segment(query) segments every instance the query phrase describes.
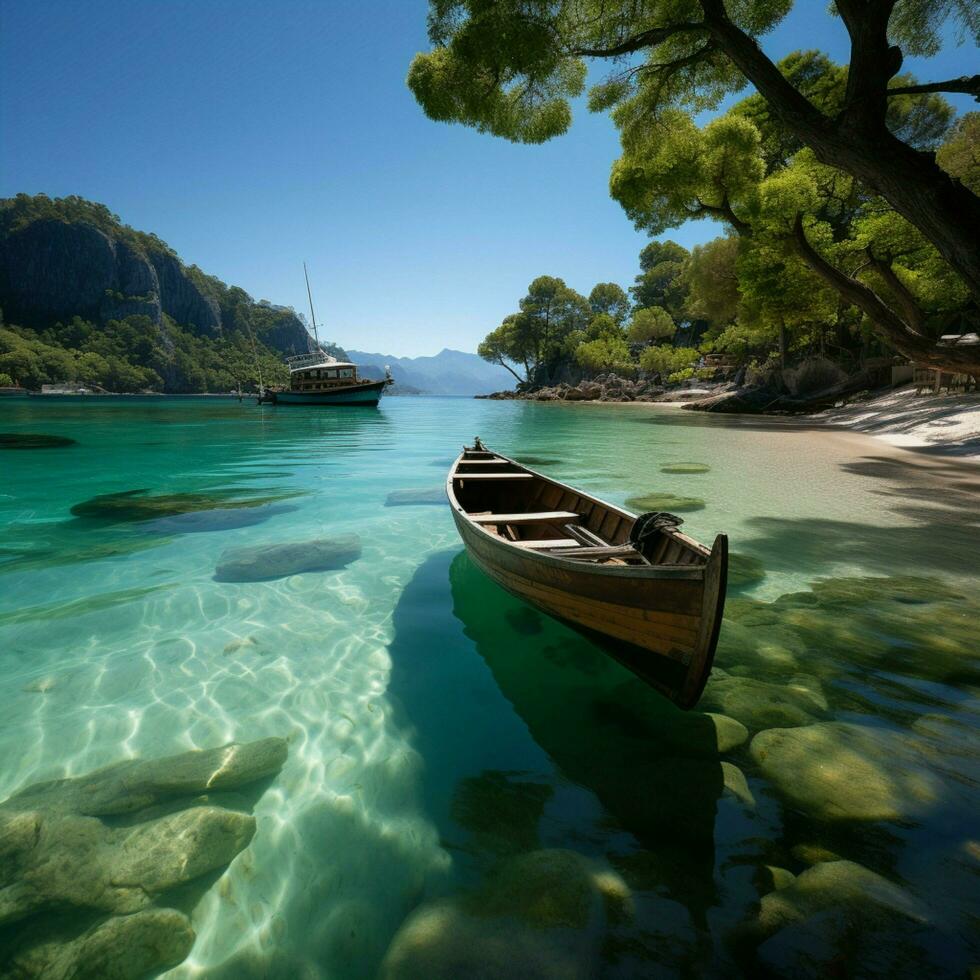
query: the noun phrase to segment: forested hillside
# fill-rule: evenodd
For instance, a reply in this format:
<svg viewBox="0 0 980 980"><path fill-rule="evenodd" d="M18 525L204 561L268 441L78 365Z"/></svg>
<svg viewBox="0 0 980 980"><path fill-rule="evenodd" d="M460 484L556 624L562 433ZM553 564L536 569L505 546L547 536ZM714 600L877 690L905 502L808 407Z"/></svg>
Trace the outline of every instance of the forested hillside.
<svg viewBox="0 0 980 980"><path fill-rule="evenodd" d="M255 300L244 291L183 263L174 251L157 236L128 227L104 205L73 197L59 199L21 194L0 202L0 386L15 384L34 389L45 383L77 382L119 392L147 390L182 393L231 390L238 387L286 380L283 355L307 351L308 333L300 317L291 309Z"/></svg>

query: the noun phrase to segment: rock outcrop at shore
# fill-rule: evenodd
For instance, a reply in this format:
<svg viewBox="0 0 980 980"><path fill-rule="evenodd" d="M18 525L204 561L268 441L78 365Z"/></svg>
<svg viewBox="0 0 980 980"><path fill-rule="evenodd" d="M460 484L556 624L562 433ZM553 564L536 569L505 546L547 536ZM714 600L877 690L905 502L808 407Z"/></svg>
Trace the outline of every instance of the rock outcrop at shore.
<svg viewBox="0 0 980 980"><path fill-rule="evenodd" d="M636 380L623 378L613 374L603 374L592 380L583 381L576 385L565 383L528 390L507 390L477 397L498 400L511 399L545 401L616 401L623 402L664 400L665 388L649 380L643 379Z"/></svg>
<svg viewBox="0 0 980 980"><path fill-rule="evenodd" d="M249 799L235 792L279 773L287 757L284 739L268 738L154 760L130 760L81 777L49 781L29 786L0 804L0 975L26 978L89 977L137 978L181 962L190 950L196 936L185 913L166 907L168 894L227 866L250 842L256 830Z"/></svg>

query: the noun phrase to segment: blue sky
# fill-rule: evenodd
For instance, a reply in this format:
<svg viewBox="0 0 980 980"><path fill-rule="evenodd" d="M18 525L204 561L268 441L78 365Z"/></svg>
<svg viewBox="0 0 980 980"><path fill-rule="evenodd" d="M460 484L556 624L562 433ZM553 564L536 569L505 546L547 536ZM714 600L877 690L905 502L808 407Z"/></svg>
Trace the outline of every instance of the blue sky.
<svg viewBox="0 0 980 980"><path fill-rule="evenodd" d="M403 83L412 54L427 47L424 0L366 0L358 3L299 0L4 0L0 10L0 193L78 194L105 203L129 225L159 234L186 260L258 297L306 310L301 262L308 262L323 336L352 348L409 356L435 353L445 346L469 350L513 308L532 277L556 274L584 293L598 280L631 284L644 241L608 196L606 180L619 146L610 120L580 110L570 135L540 147L519 146L426 119ZM843 27L826 13L826 0L804 0L763 45L774 58L801 47L820 47L842 61L848 55ZM906 62L924 81L977 71L977 49L950 47L930 63ZM687 246L713 238L719 227L699 221L670 235Z"/></svg>

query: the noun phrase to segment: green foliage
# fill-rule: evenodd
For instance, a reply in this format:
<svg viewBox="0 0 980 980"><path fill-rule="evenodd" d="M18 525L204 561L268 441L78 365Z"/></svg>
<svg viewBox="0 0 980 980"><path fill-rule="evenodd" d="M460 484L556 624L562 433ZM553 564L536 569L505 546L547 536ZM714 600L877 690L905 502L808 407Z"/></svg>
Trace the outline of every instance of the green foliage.
<svg viewBox="0 0 980 980"><path fill-rule="evenodd" d="M12 377L8 374L4 372L0 372L0 387L12 387L14 384Z"/></svg>
<svg viewBox="0 0 980 980"><path fill-rule="evenodd" d="M635 364L631 362L629 347L621 335L617 337L607 336L580 344L575 351L576 361L587 370L595 373L612 372L622 375L628 375L635 372Z"/></svg>
<svg viewBox="0 0 980 980"><path fill-rule="evenodd" d="M590 320L586 332L587 340L594 340L607 337L614 338L622 338L623 334L622 329L615 319L609 313L599 313Z"/></svg>
<svg viewBox="0 0 980 980"><path fill-rule="evenodd" d="M628 336L630 341L638 343L644 343L656 340L664 340L672 338L676 331L676 325L673 319L667 311L661 307L653 307L635 309L628 330Z"/></svg>
<svg viewBox="0 0 980 980"><path fill-rule="evenodd" d="M643 351L640 357L640 367L646 372L652 374L670 375L694 367L700 356L697 350L692 348L678 348L659 346L653 346Z"/></svg>
<svg viewBox="0 0 980 980"><path fill-rule="evenodd" d="M121 320L112 320L102 327L76 317L67 325L60 324L40 332L10 325L0 328L0 371L25 388L38 389L42 384L77 383L100 387L112 392L165 391L180 392L227 391L257 384L257 369L251 346L241 334L220 338L199 337L168 320L161 329L147 316L131 316ZM264 383L284 382L288 375L279 355L259 344L257 351Z"/></svg>
<svg viewBox="0 0 980 980"><path fill-rule="evenodd" d="M181 267L185 276L206 296L216 300L221 316L222 332L217 336L199 336L191 325L178 324L165 315L159 324L147 316L129 316L97 325L75 316L71 321L34 329L17 326L0 327L0 369L14 381L32 389L48 383L80 383L118 392L147 390L175 392L223 391L257 385L260 377L265 384L288 382L288 374L278 350L295 336L298 316L292 310L263 301L256 303L244 290L228 285L193 266ZM78 223L93 227L144 256L165 255L180 260L160 238L128 227L104 205L73 196L52 199L44 195L20 195L0 201L0 240L40 222ZM110 297L122 301L138 298L111 291Z"/></svg>
<svg viewBox="0 0 980 980"><path fill-rule="evenodd" d="M559 278L541 275L529 285L528 292L520 302L519 311L506 317L500 326L488 336L478 348L479 355L485 359L505 365L509 362L524 365L526 380L538 367L557 361L565 350L567 338L576 331L584 331L593 317L588 301Z"/></svg>
<svg viewBox="0 0 980 980"><path fill-rule="evenodd" d="M980 112L970 112L960 118L953 127L946 141L937 151L937 161L948 173L957 178L975 194L980 195Z"/></svg>
<svg viewBox="0 0 980 980"><path fill-rule="evenodd" d="M611 317L617 325L622 325L629 314L630 308L630 301L623 289L615 283L609 282L605 283L598 283L592 290L588 298L589 306L595 314L605 314Z"/></svg>
<svg viewBox="0 0 980 980"><path fill-rule="evenodd" d="M682 274L689 255L688 250L671 240L655 241L649 243L640 253L641 272L630 291L637 306L642 308L651 307L662 307L676 320L680 319L685 297Z"/></svg>
<svg viewBox="0 0 980 980"><path fill-rule="evenodd" d="M706 321L714 331L719 331L736 318L740 298L737 265L739 253L739 240L733 236L717 238L701 246L695 246L684 271L684 281L688 291L686 311L690 317Z"/></svg>

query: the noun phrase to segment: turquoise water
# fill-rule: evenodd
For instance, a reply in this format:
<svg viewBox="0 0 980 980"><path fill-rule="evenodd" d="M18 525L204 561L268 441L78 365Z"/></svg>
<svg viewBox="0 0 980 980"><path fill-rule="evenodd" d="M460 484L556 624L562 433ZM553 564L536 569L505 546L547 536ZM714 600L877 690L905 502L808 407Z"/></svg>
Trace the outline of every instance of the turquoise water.
<svg viewBox="0 0 980 980"><path fill-rule="evenodd" d="M818 846L882 875L920 904L925 931L912 939L916 961L938 975L959 975L980 953L975 943L977 832L978 544L975 468L933 457L893 453L860 436L806 431L792 424L743 424L652 406L560 405L430 398L387 398L377 412L263 407L221 400L11 401L0 402L0 432L69 436L69 447L0 451L0 798L39 780L80 774L113 762L281 734L291 743L287 765L255 805L257 836L194 907L195 947L174 975L374 977L405 918L439 899L480 895L514 857L548 847L575 850L607 873L622 901L600 926L590 925L586 974L613 976L753 973L753 955L737 937L757 913L767 866L801 874ZM581 638L508 597L468 564L445 505L385 500L394 491L422 490L438 502L451 458L478 433L488 444L617 503L652 492L695 498L685 528L704 542L726 530L735 550L765 572L731 593L711 710L738 718L750 731L842 721L869 731L879 749L856 745L862 768L837 744L816 748L801 763L840 768L840 794L855 780L892 803L835 816L767 768L746 741L723 752L702 751L692 721L677 718ZM350 536L359 535L362 555L342 568L250 582L215 581L215 569L228 549ZM197 495L191 512L138 520L71 516L71 508L96 496L131 491ZM661 472L679 463L706 464L706 473ZM905 789L908 773L918 773L926 791ZM788 715L771 707L785 695Z"/></svg>

